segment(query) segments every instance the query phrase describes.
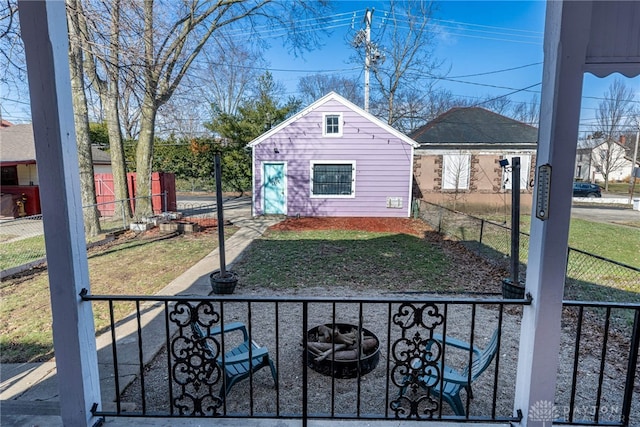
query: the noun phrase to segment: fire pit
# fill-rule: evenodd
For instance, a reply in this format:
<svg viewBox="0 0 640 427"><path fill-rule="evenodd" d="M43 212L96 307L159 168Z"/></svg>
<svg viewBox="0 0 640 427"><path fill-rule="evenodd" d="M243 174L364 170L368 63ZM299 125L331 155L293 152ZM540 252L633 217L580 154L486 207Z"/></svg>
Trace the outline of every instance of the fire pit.
<svg viewBox="0 0 640 427"><path fill-rule="evenodd" d="M308 343L307 352L307 362L308 366L321 374L338 378L354 378L358 376L358 372L363 376L375 368L379 361L379 339L370 331L362 327L360 337L359 337L357 325L338 323L334 325L328 324L316 326L308 331L307 336ZM358 343L361 347L359 360L358 357Z"/></svg>

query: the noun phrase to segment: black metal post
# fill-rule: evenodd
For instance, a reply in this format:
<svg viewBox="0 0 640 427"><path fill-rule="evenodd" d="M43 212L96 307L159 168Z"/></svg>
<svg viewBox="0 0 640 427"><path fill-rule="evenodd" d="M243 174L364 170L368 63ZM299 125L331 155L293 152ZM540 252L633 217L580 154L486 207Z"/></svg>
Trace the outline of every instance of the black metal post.
<svg viewBox="0 0 640 427"><path fill-rule="evenodd" d="M627 375L626 377L623 402L623 407L621 417L621 421L625 427L629 425L629 417L631 412L634 384L636 374L638 355L640 344L640 310L636 308L635 312L631 344L628 361Z"/></svg>
<svg viewBox="0 0 640 427"><path fill-rule="evenodd" d="M512 283L514 286L519 284L519 248L520 232L519 228L520 212L520 157L512 157L512 204L511 227L511 275Z"/></svg>
<svg viewBox="0 0 640 427"><path fill-rule="evenodd" d="M220 278L226 278L226 273L225 248L224 243L224 230L223 207L222 197L221 178L221 166L220 153L216 153L214 159L214 169L216 185L216 195L217 217L219 247L220 269Z"/></svg>

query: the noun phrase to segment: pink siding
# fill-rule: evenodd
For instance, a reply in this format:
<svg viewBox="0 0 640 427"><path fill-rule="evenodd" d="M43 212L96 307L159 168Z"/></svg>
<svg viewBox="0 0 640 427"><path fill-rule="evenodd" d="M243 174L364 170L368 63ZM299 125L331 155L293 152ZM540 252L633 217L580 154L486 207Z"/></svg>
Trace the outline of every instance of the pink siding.
<svg viewBox="0 0 640 427"><path fill-rule="evenodd" d="M280 130L267 139L254 146L254 204L254 212L258 215L262 214L262 163L267 162L286 162L287 180L287 216L352 216L387 217L407 217L409 212L412 159L413 150L411 145L337 101L330 99L324 104ZM355 198L324 198L310 197L310 169L312 160L356 161ZM343 137L322 137L323 113L343 113ZM402 199L402 208L387 208L387 197L397 197Z"/></svg>

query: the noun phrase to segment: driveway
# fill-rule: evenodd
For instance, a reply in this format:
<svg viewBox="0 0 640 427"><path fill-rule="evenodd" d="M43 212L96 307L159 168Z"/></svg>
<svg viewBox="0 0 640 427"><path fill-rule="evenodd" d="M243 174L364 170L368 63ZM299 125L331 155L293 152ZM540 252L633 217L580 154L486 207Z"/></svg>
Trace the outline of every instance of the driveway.
<svg viewBox="0 0 640 427"><path fill-rule="evenodd" d="M640 226L640 211L633 210L627 207L616 207L596 205L578 205L574 204L572 207L571 214L572 218L576 218L591 221L618 224L628 224L633 222Z"/></svg>

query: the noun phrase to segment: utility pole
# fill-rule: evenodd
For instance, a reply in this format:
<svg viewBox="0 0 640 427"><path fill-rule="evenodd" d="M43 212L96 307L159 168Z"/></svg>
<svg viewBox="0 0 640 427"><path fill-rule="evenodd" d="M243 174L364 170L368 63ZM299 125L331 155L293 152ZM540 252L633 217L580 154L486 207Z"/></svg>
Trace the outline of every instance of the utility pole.
<svg viewBox="0 0 640 427"><path fill-rule="evenodd" d="M636 133L636 137L635 141L634 152L632 160L631 173L631 185L629 203L632 204L633 202L633 198L635 189L635 185L637 177L636 172L637 172L636 165L638 153L638 147L640 136L640 117L637 121L638 129Z"/></svg>
<svg viewBox="0 0 640 427"><path fill-rule="evenodd" d="M370 81L371 50L371 25L372 19L373 9L367 9L365 13L365 70L364 105L364 110L369 113L369 103Z"/></svg>

